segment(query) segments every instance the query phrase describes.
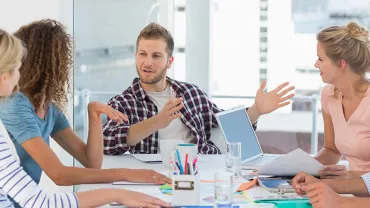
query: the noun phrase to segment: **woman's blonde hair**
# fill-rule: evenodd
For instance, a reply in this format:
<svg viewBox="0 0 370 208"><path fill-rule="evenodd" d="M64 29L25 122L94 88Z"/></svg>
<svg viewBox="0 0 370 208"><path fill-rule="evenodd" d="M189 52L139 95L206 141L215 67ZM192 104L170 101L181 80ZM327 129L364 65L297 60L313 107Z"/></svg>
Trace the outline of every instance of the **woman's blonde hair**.
<svg viewBox="0 0 370 208"><path fill-rule="evenodd" d="M25 57L26 53L26 48L24 47L23 42L14 36L1 29L0 30L0 75L1 75L8 72L12 74L15 69L15 68L20 61ZM14 87L14 92L18 91L18 86ZM0 101L6 98L1 96L0 97Z"/></svg>
<svg viewBox="0 0 370 208"><path fill-rule="evenodd" d="M3 30L0 29L0 75L8 72L12 73L17 65L22 59L25 56L26 50L21 40Z"/></svg>
<svg viewBox="0 0 370 208"><path fill-rule="evenodd" d="M351 22L344 26L335 26L329 27L323 30L317 34L317 39L319 43L323 44L327 55L332 62L334 64L338 66L340 60L345 60L349 67L351 71L364 77L365 78L366 72L370 72L370 50L369 31L354 22ZM339 91L335 86L334 93L334 97L336 98ZM364 79L354 87L359 88L366 79Z"/></svg>

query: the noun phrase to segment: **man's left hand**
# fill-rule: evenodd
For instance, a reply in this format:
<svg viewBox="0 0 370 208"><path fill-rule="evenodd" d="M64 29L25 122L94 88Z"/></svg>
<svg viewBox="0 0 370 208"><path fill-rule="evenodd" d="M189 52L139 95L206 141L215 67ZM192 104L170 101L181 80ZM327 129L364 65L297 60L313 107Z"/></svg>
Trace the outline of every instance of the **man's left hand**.
<svg viewBox="0 0 370 208"><path fill-rule="evenodd" d="M289 98L290 100L296 94L290 92L296 88L293 86L286 88L289 84L289 82L286 82L282 84L275 89L269 92L264 92L264 90L266 86L266 81L264 81L261 85L256 94L255 102L255 106L258 114L260 115L267 114L277 109L285 106L289 104L290 104Z"/></svg>

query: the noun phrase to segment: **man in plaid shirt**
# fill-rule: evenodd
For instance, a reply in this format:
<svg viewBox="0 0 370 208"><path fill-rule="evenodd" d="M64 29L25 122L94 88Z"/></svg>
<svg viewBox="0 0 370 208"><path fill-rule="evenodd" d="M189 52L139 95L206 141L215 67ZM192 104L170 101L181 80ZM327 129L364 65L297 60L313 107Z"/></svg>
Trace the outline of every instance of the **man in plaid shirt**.
<svg viewBox="0 0 370 208"><path fill-rule="evenodd" d="M159 139L182 139L185 143L198 143L198 151L202 154L220 154L218 147L210 140L212 128L218 128L215 114L221 111L207 96L204 92L195 85L170 79L166 75L167 70L171 67L174 59L172 55L174 47L174 41L169 31L155 23L151 23L142 30L137 39L135 59L137 71L139 78L134 79L133 84L122 93L112 98L107 104L113 108L127 115L130 120L122 125L108 118L103 128L104 140L104 154L119 155L127 151L138 154L154 154L159 152ZM290 87L283 90L289 83L284 83L271 92L265 93L264 89L266 84L265 81L257 92L255 104L246 110L255 129L257 120L260 115L269 113L279 108L289 104L289 100L294 94L286 95L295 87Z"/></svg>

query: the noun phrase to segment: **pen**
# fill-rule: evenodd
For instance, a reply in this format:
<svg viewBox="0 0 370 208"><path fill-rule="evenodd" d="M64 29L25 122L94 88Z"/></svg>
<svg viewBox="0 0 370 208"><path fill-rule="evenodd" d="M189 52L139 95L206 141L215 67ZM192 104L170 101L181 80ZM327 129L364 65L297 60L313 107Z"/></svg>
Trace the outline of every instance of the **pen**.
<svg viewBox="0 0 370 208"><path fill-rule="evenodd" d="M180 172L180 167L178 162L176 162L176 166Z"/></svg>
<svg viewBox="0 0 370 208"><path fill-rule="evenodd" d="M198 172L198 167L199 166L195 167L194 174L195 176Z"/></svg>
<svg viewBox="0 0 370 208"><path fill-rule="evenodd" d="M180 174L184 174L184 171L182 166L181 161L180 155L178 149L176 149L176 152L178 160L180 170Z"/></svg>
<svg viewBox="0 0 370 208"><path fill-rule="evenodd" d="M195 157L193 161L193 168L194 168L198 160L198 157Z"/></svg>
<svg viewBox="0 0 370 208"><path fill-rule="evenodd" d="M186 154L185 159L185 165L184 163L185 169L184 167L185 171L184 169L184 174L187 174L188 166L188 154Z"/></svg>
<svg viewBox="0 0 370 208"><path fill-rule="evenodd" d="M194 171L193 164L191 162L189 163L190 175L194 175Z"/></svg>
<svg viewBox="0 0 370 208"><path fill-rule="evenodd" d="M178 175L179 173L179 172L175 165L174 165L172 160L171 159L170 164L171 166Z"/></svg>

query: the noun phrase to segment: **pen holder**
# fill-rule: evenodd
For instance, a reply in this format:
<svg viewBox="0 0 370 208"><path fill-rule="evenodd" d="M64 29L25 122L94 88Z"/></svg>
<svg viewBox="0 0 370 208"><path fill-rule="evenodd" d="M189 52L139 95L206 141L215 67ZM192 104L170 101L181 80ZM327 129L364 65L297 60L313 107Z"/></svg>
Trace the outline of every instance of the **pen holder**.
<svg viewBox="0 0 370 208"><path fill-rule="evenodd" d="M172 201L172 205L178 206L189 205L199 205L200 203L200 189L199 185L200 183L198 174L194 175L172 175L172 195L173 199Z"/></svg>

